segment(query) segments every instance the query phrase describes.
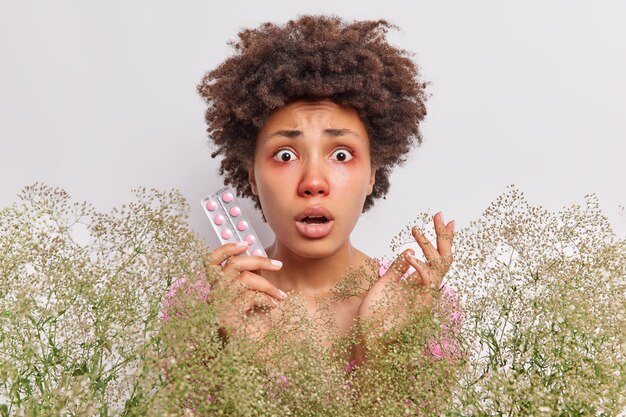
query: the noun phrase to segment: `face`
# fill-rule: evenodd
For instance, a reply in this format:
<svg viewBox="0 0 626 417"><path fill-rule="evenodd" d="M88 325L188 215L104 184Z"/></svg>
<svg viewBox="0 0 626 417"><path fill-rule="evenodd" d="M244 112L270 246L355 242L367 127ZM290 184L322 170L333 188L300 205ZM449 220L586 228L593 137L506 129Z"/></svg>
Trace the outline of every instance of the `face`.
<svg viewBox="0 0 626 417"><path fill-rule="evenodd" d="M375 172L371 165L369 140L366 130L357 113L352 109L340 106L330 101L298 101L289 104L273 113L260 131L256 141L254 164L249 170L249 178L254 194L259 197L265 217L276 235L277 243L303 257L321 257L328 256L349 245L349 237L362 211L365 199L373 190Z"/></svg>

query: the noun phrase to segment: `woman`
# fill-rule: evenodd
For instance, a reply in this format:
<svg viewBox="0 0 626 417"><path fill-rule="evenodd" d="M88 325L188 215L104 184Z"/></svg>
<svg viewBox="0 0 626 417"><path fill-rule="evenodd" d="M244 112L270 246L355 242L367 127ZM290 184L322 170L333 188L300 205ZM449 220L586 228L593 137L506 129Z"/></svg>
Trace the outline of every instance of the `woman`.
<svg viewBox="0 0 626 417"><path fill-rule="evenodd" d="M391 168L404 163L408 152L422 140L418 125L426 115L424 85L419 81L417 68L405 52L386 43L385 34L391 25L384 21L357 21L348 23L336 17L304 16L281 27L267 22L258 28L240 31L234 55L204 77L197 89L209 105L206 115L209 135L217 149L212 156L223 155L220 172L241 196L252 198L275 234L275 242L266 249L268 257L240 256L246 249L246 243L226 244L215 249L205 261L205 267L219 270L222 277L212 290L241 284L244 288L219 316L222 333L230 334L239 330L243 316L253 316L259 306L274 308L284 303L292 294L302 298L309 314L315 316L320 300L328 300L332 322L336 325L333 334L326 334L321 343L329 344L334 337L347 335L357 323L378 318L386 330L398 324L396 317L405 307L400 298L383 308L374 307L407 282L426 289L438 289L452 260L453 221L445 223L440 212L433 217L437 242L431 242L415 227L412 232L427 262L417 259L413 250L407 249L388 267L382 264L373 285L363 285L366 290L354 297L331 299L334 290L348 269L370 267L375 261L352 245L350 235L361 213L372 207L374 201L388 193ZM365 359L363 342L353 347L349 362L357 365ZM430 296L423 292L418 304L429 304ZM405 276L411 266L414 272Z"/></svg>

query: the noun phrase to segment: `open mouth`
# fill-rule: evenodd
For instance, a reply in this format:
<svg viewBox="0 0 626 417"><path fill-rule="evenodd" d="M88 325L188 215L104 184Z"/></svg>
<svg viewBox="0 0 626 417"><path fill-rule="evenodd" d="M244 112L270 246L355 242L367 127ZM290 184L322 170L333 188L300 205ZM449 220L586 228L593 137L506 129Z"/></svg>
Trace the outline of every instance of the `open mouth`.
<svg viewBox="0 0 626 417"><path fill-rule="evenodd" d="M324 216L308 216L306 217L305 217L300 220L302 223L309 224L323 224L328 222L329 220Z"/></svg>
<svg viewBox="0 0 626 417"><path fill-rule="evenodd" d="M303 237L310 239L314 239L323 238L329 235L332 231L335 220L332 213L327 209L320 205L307 207L294 217L296 228Z"/></svg>

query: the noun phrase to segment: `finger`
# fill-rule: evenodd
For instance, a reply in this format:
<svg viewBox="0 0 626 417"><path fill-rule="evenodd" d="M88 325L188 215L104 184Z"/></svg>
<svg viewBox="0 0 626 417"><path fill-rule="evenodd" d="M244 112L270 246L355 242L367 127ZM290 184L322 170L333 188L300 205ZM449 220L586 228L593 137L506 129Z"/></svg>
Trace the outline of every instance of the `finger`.
<svg viewBox="0 0 626 417"><path fill-rule="evenodd" d="M412 233L416 241L420 247L426 259L431 262L437 260L440 256L436 249L429 240L417 226L412 228Z"/></svg>
<svg viewBox="0 0 626 417"><path fill-rule="evenodd" d="M444 224L442 213L440 212L434 216L434 224L437 237L436 239L437 247L437 251L441 257L444 265L449 266L452 261L452 245L454 232L453 231L453 222L449 222L448 225Z"/></svg>
<svg viewBox="0 0 626 417"><path fill-rule="evenodd" d="M418 277L414 277L414 282L426 288L434 289L439 287L440 281L439 283L440 278L436 271L435 271L422 261L410 255L408 258L409 263L415 268L416 272L411 276L413 277L416 273Z"/></svg>
<svg viewBox="0 0 626 417"><path fill-rule="evenodd" d="M245 271L238 276L237 281L241 282L247 289L263 293L271 297L277 301L283 301L287 298L287 294L272 284L266 279L258 275L248 271Z"/></svg>
<svg viewBox="0 0 626 417"><path fill-rule="evenodd" d="M382 277L387 278L393 280L398 281L402 278L409 268L410 264L408 260L408 255L415 255L411 249L407 249L401 254L396 258L387 271Z"/></svg>
<svg viewBox="0 0 626 417"><path fill-rule="evenodd" d="M248 244L245 240L244 242L240 242L224 244L208 254L203 259L205 268L212 266L217 266L229 258L240 254L246 251Z"/></svg>
<svg viewBox="0 0 626 417"><path fill-rule="evenodd" d="M408 256L407 259L408 263L416 270L408 278L409 282L411 282L420 286L427 286L429 278L425 268L420 265L424 263L413 256Z"/></svg>
<svg viewBox="0 0 626 417"><path fill-rule="evenodd" d="M274 271L281 269L282 265L282 261L275 260L260 256L240 256L231 258L222 270L227 276L234 277L245 271L269 270Z"/></svg>
<svg viewBox="0 0 626 417"><path fill-rule="evenodd" d="M447 222L449 223L445 226L447 231L452 234L452 237L454 237L455 229L455 221L453 220L449 222Z"/></svg>

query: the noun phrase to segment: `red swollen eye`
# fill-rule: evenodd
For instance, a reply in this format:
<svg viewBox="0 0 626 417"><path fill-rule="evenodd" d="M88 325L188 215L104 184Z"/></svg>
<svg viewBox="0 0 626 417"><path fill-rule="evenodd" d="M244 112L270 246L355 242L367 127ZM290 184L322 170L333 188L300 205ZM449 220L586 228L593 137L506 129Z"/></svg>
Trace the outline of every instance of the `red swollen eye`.
<svg viewBox="0 0 626 417"><path fill-rule="evenodd" d="M340 162L346 162L352 160L353 158L352 152L346 149L337 149L339 150L335 150L331 155L331 158L336 160Z"/></svg>
<svg viewBox="0 0 626 417"><path fill-rule="evenodd" d="M297 158L294 152L290 150L286 149L281 149L283 150L279 150L274 156L274 159L281 162L288 162L297 159Z"/></svg>

